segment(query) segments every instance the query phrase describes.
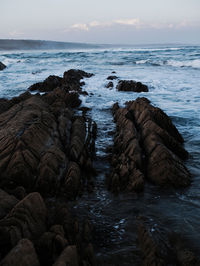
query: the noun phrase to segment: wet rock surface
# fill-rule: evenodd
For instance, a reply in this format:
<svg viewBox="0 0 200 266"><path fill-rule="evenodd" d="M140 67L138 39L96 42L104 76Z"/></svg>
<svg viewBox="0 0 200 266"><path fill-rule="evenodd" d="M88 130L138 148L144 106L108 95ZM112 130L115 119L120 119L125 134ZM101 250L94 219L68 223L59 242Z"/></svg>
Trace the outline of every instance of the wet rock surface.
<svg viewBox="0 0 200 266"><path fill-rule="evenodd" d="M112 76L108 76L107 79L108 80L113 80L118 79L118 77L114 75L110 75Z"/></svg>
<svg viewBox="0 0 200 266"><path fill-rule="evenodd" d="M200 265L200 261L194 253L190 249L186 240L185 240L179 235L173 232L170 232L165 229L161 228L156 223L156 228L151 222L147 220L144 217L139 219L138 228L138 244L141 250L142 255L143 259L142 265L146 266L149 265L157 265L161 266L168 265L180 265L185 266L187 265L196 266Z"/></svg>
<svg viewBox="0 0 200 266"><path fill-rule="evenodd" d="M144 84L140 83L142 82L137 82L133 80L120 80L117 85L117 87L116 87L118 91L125 91L142 92L148 92L148 87Z"/></svg>
<svg viewBox="0 0 200 266"><path fill-rule="evenodd" d="M115 192L122 190L132 190L139 191L143 189L145 178L156 184L162 186L184 187L189 185L191 181L190 173L185 166L183 160L188 158L188 154L183 145L183 139L171 120L162 110L151 105L149 101L145 98L139 98L134 101L127 102L125 108L120 108L117 103L113 107L113 113L116 124L116 128L117 132L115 136L112 156L111 161L111 173L108 178L108 187Z"/></svg>
<svg viewBox="0 0 200 266"><path fill-rule="evenodd" d="M0 71L4 70L6 68L6 64L5 66L1 61L0 64Z"/></svg>
<svg viewBox="0 0 200 266"><path fill-rule="evenodd" d="M106 84L106 88L113 88L114 85L112 81L111 81Z"/></svg>
<svg viewBox="0 0 200 266"><path fill-rule="evenodd" d="M96 124L88 116L76 114L75 108L79 107L81 102L79 98L83 84L80 80L85 77L89 77L93 75L80 70L70 70L65 72L63 78L51 76L44 81L31 86L28 91L17 97L10 99L0 99L1 104L0 113L0 194L0 253L1 265L84 265L94 265L94 257L92 243L92 237L85 239L85 229L84 221L79 222L72 214L66 204L80 196L84 190L92 191L94 172L92 155L94 151L96 132ZM47 93L42 95L38 94L34 95L29 94L32 89Z"/></svg>

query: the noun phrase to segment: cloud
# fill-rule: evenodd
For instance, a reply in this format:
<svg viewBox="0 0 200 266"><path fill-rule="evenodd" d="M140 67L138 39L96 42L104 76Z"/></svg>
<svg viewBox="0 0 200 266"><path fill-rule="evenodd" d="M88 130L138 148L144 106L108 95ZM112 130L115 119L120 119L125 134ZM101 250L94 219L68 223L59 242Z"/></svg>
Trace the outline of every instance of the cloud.
<svg viewBox="0 0 200 266"><path fill-rule="evenodd" d="M110 28L120 26L127 27L131 27L135 29L153 29L157 30L166 29L176 29L185 28L191 26L195 26L190 23L186 21L179 22L175 23L159 22L146 22L142 21L138 18L131 18L129 19L119 19L113 20L109 22L92 21L88 23L80 23L74 24L67 28L65 31L66 32L74 30L83 31L89 31L96 28Z"/></svg>
<svg viewBox="0 0 200 266"><path fill-rule="evenodd" d="M140 26L142 24L138 18L134 18L132 19L122 19L114 20L114 23L123 25L136 26Z"/></svg>
<svg viewBox="0 0 200 266"><path fill-rule="evenodd" d="M79 30L84 31L89 31L89 28L87 24L83 24L79 23L81 24L77 23L79 24L73 24L71 27L71 29Z"/></svg>
<svg viewBox="0 0 200 266"><path fill-rule="evenodd" d="M15 30L14 30L10 32L9 31L9 36L12 37L19 37L24 35L24 32L19 31Z"/></svg>

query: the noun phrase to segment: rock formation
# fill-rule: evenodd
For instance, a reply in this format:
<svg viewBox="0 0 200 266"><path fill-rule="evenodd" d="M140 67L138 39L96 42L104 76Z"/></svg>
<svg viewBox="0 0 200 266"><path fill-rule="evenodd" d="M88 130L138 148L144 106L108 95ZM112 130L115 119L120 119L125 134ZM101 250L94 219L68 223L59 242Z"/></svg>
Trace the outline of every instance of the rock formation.
<svg viewBox="0 0 200 266"><path fill-rule="evenodd" d="M96 134L96 123L87 117L75 114L74 108L79 107L81 102L78 95L82 93L82 85L81 78L93 75L80 70L70 70L65 72L63 78L51 76L44 81L31 86L28 91L17 97L10 99L0 99L0 131L1 135L0 142L0 234L1 241L0 246L0 255L1 265L29 265L33 266L46 265L73 263L76 255L78 265L94 265L94 258L91 240L85 241L84 236L84 224L78 222L71 214L65 205L69 200L73 200L80 196L85 187L90 192L93 188L93 177L95 172L92 163ZM29 91L35 90L46 93L42 94L31 95ZM52 198L57 199L58 204L52 203ZM70 246L74 250L71 254Z"/></svg>
<svg viewBox="0 0 200 266"><path fill-rule="evenodd" d="M171 120L162 110L151 105L149 101L145 98L139 98L134 101L128 102L127 103L125 108L119 108L118 104L113 105L113 112L116 123L116 127L117 133L114 140L113 154L111 161L111 173L108 178L108 184L110 189L115 191L126 190L142 190L145 178L158 185L171 185L175 187L184 187L189 185L191 181L190 174L183 162L189 155L182 145L183 143L183 139Z"/></svg>
<svg viewBox="0 0 200 266"><path fill-rule="evenodd" d="M148 92L148 87L140 82L138 82L131 80L120 80L118 83L117 87L116 87L118 91L125 91L142 92Z"/></svg>
<svg viewBox="0 0 200 266"><path fill-rule="evenodd" d="M6 64L5 66L1 61L0 64L0 71L4 70L6 68Z"/></svg>

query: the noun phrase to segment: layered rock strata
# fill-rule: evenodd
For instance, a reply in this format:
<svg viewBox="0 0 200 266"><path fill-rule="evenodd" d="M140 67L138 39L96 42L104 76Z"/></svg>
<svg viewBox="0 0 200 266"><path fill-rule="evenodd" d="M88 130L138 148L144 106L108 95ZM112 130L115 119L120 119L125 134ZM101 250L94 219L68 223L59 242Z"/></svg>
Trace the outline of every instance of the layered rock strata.
<svg viewBox="0 0 200 266"><path fill-rule="evenodd" d="M45 265L95 265L95 260L91 243L92 235L89 222L79 223L78 218L73 217L67 205L69 200L73 200L80 196L85 189L92 192L93 186L93 177L95 173L92 160L95 148L95 141L97 128L96 123L84 115L77 115L74 109L80 106L79 94L83 93L81 78L93 75L80 70L70 70L65 72L63 78L51 76L44 81L33 85L23 94L10 100L0 99L0 200L0 236L1 240L0 247L0 265L28 265L32 266ZM46 93L31 95L29 91L35 90ZM88 231L90 236L86 238Z"/></svg>
<svg viewBox="0 0 200 266"><path fill-rule="evenodd" d="M185 166L183 160L187 159L188 155L187 151L183 148L183 139L169 117L160 109L151 105L149 100L145 98L139 98L134 101L127 102L126 107L120 108L117 103L113 107L114 120L116 121L116 134L114 140L113 154L111 160L111 173L108 178L108 184L110 189L114 191L127 190L133 190L138 191L142 190L144 184L144 180L147 179L160 186L169 185L176 187L184 187L189 185L191 181L190 173Z"/></svg>

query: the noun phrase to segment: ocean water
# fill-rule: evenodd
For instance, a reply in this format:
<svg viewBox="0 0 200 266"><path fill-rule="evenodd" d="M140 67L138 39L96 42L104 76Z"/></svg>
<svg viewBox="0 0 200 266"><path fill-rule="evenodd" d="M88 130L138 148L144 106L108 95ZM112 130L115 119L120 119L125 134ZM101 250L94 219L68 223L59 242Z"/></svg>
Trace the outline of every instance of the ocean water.
<svg viewBox="0 0 200 266"><path fill-rule="evenodd" d="M199 237L200 229L199 223L200 211L200 46L166 46L156 46L128 47L86 50L12 51L0 53L0 61L7 65L6 69L0 72L0 97L10 98L23 92L32 84L43 80L50 75L57 75L62 76L64 71L72 68L81 69L95 74L92 78L84 80L86 85L82 88L88 92L90 96L81 96L82 105L92 108L88 114L98 123L98 134L96 146L97 158L95 163L99 173L95 180L96 185L94 193L90 194L85 193L80 201L72 203L75 213L82 217L88 217L92 221L95 233L94 244L98 262L103 265L119 265L114 262L124 265L140 265L136 238L137 216L142 215L151 220L155 227L159 225L182 234L196 251L200 253L200 241ZM132 100L144 96L151 100L153 104L164 110L172 119L174 123L185 139L185 147L190 155L189 160L185 162L192 175L192 185L186 189L162 189L146 182L144 193L138 194L131 193L115 196L108 192L105 185L105 173L109 170L109 165L106 159L106 148L112 144L113 139L112 132L115 128L110 108L117 100L121 106L128 100ZM145 83L149 88L149 93L118 92L115 88L111 89L104 88L108 81L105 79L114 71L120 79L131 79ZM115 86L118 81L114 81Z"/></svg>

